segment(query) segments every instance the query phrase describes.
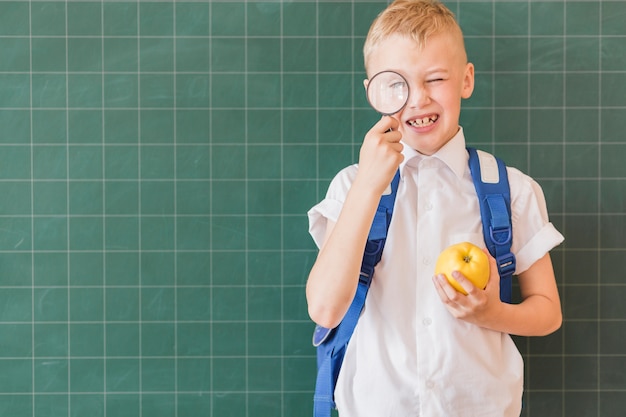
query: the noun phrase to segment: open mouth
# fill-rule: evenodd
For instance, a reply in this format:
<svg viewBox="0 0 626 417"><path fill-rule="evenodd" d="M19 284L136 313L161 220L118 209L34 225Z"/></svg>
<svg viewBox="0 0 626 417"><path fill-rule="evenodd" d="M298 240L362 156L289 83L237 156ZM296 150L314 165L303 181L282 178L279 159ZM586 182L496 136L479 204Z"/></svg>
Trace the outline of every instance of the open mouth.
<svg viewBox="0 0 626 417"><path fill-rule="evenodd" d="M412 126L418 128L428 127L429 126L433 124L438 120L439 116L437 115L432 115L425 117L421 118L412 120L409 120L407 123Z"/></svg>

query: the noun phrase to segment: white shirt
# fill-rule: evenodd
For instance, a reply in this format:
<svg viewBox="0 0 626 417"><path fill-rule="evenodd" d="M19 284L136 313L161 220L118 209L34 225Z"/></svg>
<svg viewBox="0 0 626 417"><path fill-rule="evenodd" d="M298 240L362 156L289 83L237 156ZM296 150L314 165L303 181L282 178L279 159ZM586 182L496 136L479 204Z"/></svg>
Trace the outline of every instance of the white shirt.
<svg viewBox="0 0 626 417"><path fill-rule="evenodd" d="M485 329L454 318L446 309L437 294L431 279L438 254L450 244L468 241L485 248L477 196L470 174L464 136L461 128L457 135L433 156L424 156L405 145L400 182L390 229L381 261L377 266L364 309L348 347L335 392L340 417L516 417L520 416L523 385L523 361L510 335ZM536 182L516 169L508 167L508 174L511 191L513 234L512 250L517 259L516 275L523 272L564 239L549 221L543 192ZM324 200L309 211L310 232L318 246L323 242L327 219L337 221L347 193L356 175L357 165L343 169L333 180Z"/></svg>

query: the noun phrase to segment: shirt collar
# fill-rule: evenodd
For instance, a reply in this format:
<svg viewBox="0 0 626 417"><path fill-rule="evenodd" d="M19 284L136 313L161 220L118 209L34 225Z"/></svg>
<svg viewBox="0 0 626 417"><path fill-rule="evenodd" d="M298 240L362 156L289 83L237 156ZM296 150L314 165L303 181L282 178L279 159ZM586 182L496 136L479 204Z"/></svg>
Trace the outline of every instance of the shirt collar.
<svg viewBox="0 0 626 417"><path fill-rule="evenodd" d="M404 156L404 160L399 167L401 175L404 176L404 170L407 164L415 166L421 159L433 158L437 158L446 164L455 174L458 178L462 178L468 163L468 156L465 145L465 139L462 126L458 131L441 149L431 156L423 155L403 142L404 147L402 152Z"/></svg>

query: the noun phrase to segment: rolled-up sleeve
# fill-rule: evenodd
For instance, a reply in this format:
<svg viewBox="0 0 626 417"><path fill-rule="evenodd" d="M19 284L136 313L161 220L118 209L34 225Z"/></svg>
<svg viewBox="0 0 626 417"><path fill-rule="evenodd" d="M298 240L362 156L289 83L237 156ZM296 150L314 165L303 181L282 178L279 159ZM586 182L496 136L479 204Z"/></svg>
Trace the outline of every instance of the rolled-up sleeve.
<svg viewBox="0 0 626 417"><path fill-rule="evenodd" d="M329 220L336 222L337 219L341 210L341 203L335 200L325 199L319 203L308 211L309 227L309 232L319 249L323 243L328 221Z"/></svg>
<svg viewBox="0 0 626 417"><path fill-rule="evenodd" d="M309 232L319 249L324 241L328 221L336 222L342 209L347 193L350 188L357 169L357 165L352 165L340 171L330 183L328 190L324 199L313 207L308 211L309 227Z"/></svg>
<svg viewBox="0 0 626 417"><path fill-rule="evenodd" d="M564 241L564 237L549 220L546 202L543 191L538 183L526 175L515 169L509 169L509 181L511 186L512 200L513 245L512 249L515 253L517 264L516 275L525 271L552 249Z"/></svg>

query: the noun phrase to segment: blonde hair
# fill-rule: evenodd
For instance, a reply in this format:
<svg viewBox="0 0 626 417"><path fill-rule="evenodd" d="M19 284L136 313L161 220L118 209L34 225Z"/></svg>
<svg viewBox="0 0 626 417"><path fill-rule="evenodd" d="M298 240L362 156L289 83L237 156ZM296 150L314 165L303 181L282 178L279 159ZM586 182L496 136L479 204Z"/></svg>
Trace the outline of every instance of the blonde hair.
<svg viewBox="0 0 626 417"><path fill-rule="evenodd" d="M449 31L458 35L464 49L462 32L454 14L443 4L437 0L396 0L378 15L370 27L363 49L364 62L366 70L370 55L379 44L390 36L395 34L408 37L414 41L421 50L429 37L445 31Z"/></svg>

